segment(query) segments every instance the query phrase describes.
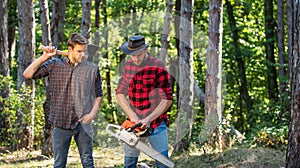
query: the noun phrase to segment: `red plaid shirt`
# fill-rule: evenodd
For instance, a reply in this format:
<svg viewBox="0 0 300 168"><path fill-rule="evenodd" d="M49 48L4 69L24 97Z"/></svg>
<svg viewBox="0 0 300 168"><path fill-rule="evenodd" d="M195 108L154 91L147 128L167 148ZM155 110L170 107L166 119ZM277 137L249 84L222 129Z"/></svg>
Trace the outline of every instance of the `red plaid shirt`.
<svg viewBox="0 0 300 168"><path fill-rule="evenodd" d="M153 58L152 56L148 56L148 58L139 66L135 65L132 60L128 60L125 65L122 71L122 76L119 82L118 87L116 91L117 94L121 94L128 95L130 100L130 104L135 111L138 116L142 119L149 115L155 109L162 99L173 100L172 94L172 90L170 86L170 75L166 67L162 62L158 60ZM155 128L161 124L164 120L168 125L168 118L167 111L151 123L151 127Z"/></svg>

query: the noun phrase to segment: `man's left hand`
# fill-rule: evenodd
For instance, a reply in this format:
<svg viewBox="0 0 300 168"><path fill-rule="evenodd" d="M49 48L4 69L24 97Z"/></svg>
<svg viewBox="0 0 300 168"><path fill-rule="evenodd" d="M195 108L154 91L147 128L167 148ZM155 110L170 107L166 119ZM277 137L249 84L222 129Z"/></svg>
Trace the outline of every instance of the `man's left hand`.
<svg viewBox="0 0 300 168"><path fill-rule="evenodd" d="M79 119L78 121L83 123L84 124L90 124L91 122L94 118L94 117L91 113L89 114L88 114Z"/></svg>

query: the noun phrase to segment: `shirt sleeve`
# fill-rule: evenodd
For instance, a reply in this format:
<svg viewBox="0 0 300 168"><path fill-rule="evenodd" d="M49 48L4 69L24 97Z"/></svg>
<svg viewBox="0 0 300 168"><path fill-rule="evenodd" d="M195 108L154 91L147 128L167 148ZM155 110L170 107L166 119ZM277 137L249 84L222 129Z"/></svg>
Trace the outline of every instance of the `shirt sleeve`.
<svg viewBox="0 0 300 168"><path fill-rule="evenodd" d="M51 70L52 65L56 62L58 61L55 59L51 59L53 60L49 60L42 64L38 69L33 75L32 79L38 79L43 78L49 75Z"/></svg>
<svg viewBox="0 0 300 168"><path fill-rule="evenodd" d="M116 90L116 94L121 94L128 95L128 91L129 83L126 72L125 71L125 67L122 71L122 74L120 80L119 78L118 86Z"/></svg>
<svg viewBox="0 0 300 168"><path fill-rule="evenodd" d="M96 97L102 97L103 95L102 84L102 80L100 74L99 68L97 68L96 75L95 85L95 89Z"/></svg>
<svg viewBox="0 0 300 168"><path fill-rule="evenodd" d="M170 80L171 78L170 74L165 67L163 68L158 68L157 77L157 88L159 88L159 95L161 99L164 99L173 100L171 84Z"/></svg>

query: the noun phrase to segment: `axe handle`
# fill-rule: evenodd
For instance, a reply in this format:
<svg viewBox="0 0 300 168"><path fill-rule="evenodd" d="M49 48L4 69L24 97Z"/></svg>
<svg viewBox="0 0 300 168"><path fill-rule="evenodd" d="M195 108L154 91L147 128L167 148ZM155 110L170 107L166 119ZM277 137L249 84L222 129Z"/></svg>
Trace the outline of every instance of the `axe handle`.
<svg viewBox="0 0 300 168"><path fill-rule="evenodd" d="M58 50L56 50L56 53L60 55L68 56L69 54L69 53L64 51ZM42 44L39 48L39 50L46 51L47 51L47 47L43 45Z"/></svg>

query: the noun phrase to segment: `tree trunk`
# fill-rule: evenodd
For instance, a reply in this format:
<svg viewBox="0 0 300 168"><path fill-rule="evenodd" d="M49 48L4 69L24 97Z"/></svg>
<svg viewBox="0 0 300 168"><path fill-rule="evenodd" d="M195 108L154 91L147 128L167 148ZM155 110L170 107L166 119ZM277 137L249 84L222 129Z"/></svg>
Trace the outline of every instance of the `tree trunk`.
<svg viewBox="0 0 300 168"><path fill-rule="evenodd" d="M50 108L50 94L48 78L45 78L46 95L46 99L43 105L44 113L44 138L42 143L41 154L47 156L52 156L52 127L48 119L49 118ZM49 13L48 2L47 0L39 0L40 10L40 16L42 32L42 44L44 45L48 45L52 44L51 40L50 27Z"/></svg>
<svg viewBox="0 0 300 168"><path fill-rule="evenodd" d="M285 113L286 113L289 108L288 109L289 102L288 97L287 99L289 93L288 90L288 76L286 66L288 62L287 59L285 52L285 42L284 19L284 0L278 0L277 6L278 6L277 14L278 24L278 30L277 34L278 38L278 48L279 68L279 74L278 72L280 88L279 94L280 96L280 117Z"/></svg>
<svg viewBox="0 0 300 168"><path fill-rule="evenodd" d="M99 31L100 33L99 27L100 29L100 1L102 0L95 0L95 26L96 30L94 34L94 44L98 46L100 46L100 35ZM99 59L99 55L97 52L95 56L93 59L93 64L94 62L97 66L98 65L100 60ZM101 47L100 48L101 50Z"/></svg>
<svg viewBox="0 0 300 168"><path fill-rule="evenodd" d="M10 19L9 21L8 19L8 39L9 57L10 60L9 65L11 69L14 66L16 58L16 25L18 21L17 22L17 17L18 17L16 12L12 12L14 13L9 15ZM8 1L9 11L17 11L17 0L10 0Z"/></svg>
<svg viewBox="0 0 300 168"><path fill-rule="evenodd" d="M0 75L7 76L9 75L9 70L8 47L8 38L7 19L7 0L2 0L0 3L0 9L1 7L0 14L2 17L2 19L0 19L0 41ZM0 90L0 96L8 97L7 96L8 91L6 90L1 90L1 87ZM0 107L1 109L1 104Z"/></svg>
<svg viewBox="0 0 300 168"><path fill-rule="evenodd" d="M286 156L286 168L293 168L300 167L300 108L300 82L299 84L300 78L300 57L299 53L300 45L299 47L300 41L300 34L298 29L300 25L299 14L300 4L291 0L287 1L288 37L288 46L289 64L290 86L291 91L290 95L291 99L291 119L289 125L288 140L288 144Z"/></svg>
<svg viewBox="0 0 300 168"><path fill-rule="evenodd" d="M106 61L107 59L107 63L105 67L106 71L106 75L107 89L107 95L108 103L111 104L112 104L112 96L111 85L110 68L109 60L108 49L108 41L109 41L107 25L108 20L107 17L107 4L106 0L103 0L102 3L103 14L104 32L103 31L105 41L104 48L105 53L104 53L103 57Z"/></svg>
<svg viewBox="0 0 300 168"><path fill-rule="evenodd" d="M253 102L250 97L248 92L246 75L245 72L245 64L243 59L242 58L240 45L241 46L243 45L239 44L240 39L238 29L236 26L236 22L233 11L234 11L233 8L232 4L227 0L225 2L228 19L228 20L232 34L234 48L235 59L238 65L238 72L240 79L240 92L242 101L244 101L246 105L248 113L248 117L251 118L251 113L250 113L252 108ZM240 117L241 126L242 124L243 126L242 120L243 122L243 117ZM241 104L240 116L242 116L242 106Z"/></svg>
<svg viewBox="0 0 300 168"><path fill-rule="evenodd" d="M179 110L176 121L177 129L176 134L175 151L180 151L184 149L182 145L184 144L180 143L185 141L185 135L188 134L188 138L186 140L188 146L191 137L191 133L193 122L193 108L194 90L193 57L193 12L194 0L181 0L181 16L179 32L180 34L180 42L179 47L180 51L179 60L179 80L178 82L180 90L179 95Z"/></svg>
<svg viewBox="0 0 300 168"><path fill-rule="evenodd" d="M90 23L91 7L91 1L93 0L82 0L82 15L81 30L81 34L86 38L89 40L90 40L91 25Z"/></svg>
<svg viewBox="0 0 300 168"><path fill-rule="evenodd" d="M8 34L7 15L8 17L7 10L7 0L4 0L0 2L0 16L2 16L2 19L0 19L0 29L0 75L4 77L8 77L9 75L9 59L8 40ZM5 87L0 88L0 95L3 99L0 100L0 126L3 130L7 130L8 129L8 125L6 122L7 114L1 113L3 111L4 105L4 100L2 100L7 98L9 94L9 86ZM1 141L5 141L6 133L1 131L1 133L4 133L0 139Z"/></svg>
<svg viewBox="0 0 300 168"><path fill-rule="evenodd" d="M58 49L62 50L62 45L64 42L64 28L66 7L66 3L65 0L52 0L53 2L52 13L52 17L51 34L52 44ZM58 57L60 57L59 55Z"/></svg>
<svg viewBox="0 0 300 168"><path fill-rule="evenodd" d="M211 144L215 144L220 145L216 147L222 148L221 143L221 138L219 130L220 129L219 124L222 118L221 99L221 90L222 78L221 74L222 54L222 31L223 17L222 19L223 10L222 1L216 0L209 0L209 14L208 37L208 45L206 58L207 62L206 83L206 88L205 92L206 96L205 103L205 123L204 130L206 130L205 134L200 134L201 138L215 138L213 142L209 140L208 142ZM216 137L212 137L213 133L215 133Z"/></svg>
<svg viewBox="0 0 300 168"><path fill-rule="evenodd" d="M172 0L167 0L166 7L166 14L164 20L164 24L163 31L161 37L161 49L160 53L159 58L162 62L166 63L167 56L168 54L168 50L170 39L170 33L171 27L170 29L172 17L172 12L174 4L174 1Z"/></svg>
<svg viewBox="0 0 300 168"><path fill-rule="evenodd" d="M23 76L24 71L34 59L35 53L35 36L34 21L35 23L33 1L31 0L18 0L18 14L19 32L18 63L18 83L17 87L20 92L21 85L25 82L25 86L31 88L31 93L32 99L34 96L34 89L35 91L34 82L32 79L25 80ZM17 137L20 142L18 149L25 148L33 149L34 125L34 101L33 103L31 107L30 112L31 121L24 124L23 119L22 112L17 109L17 120L16 122L21 131Z"/></svg>
<svg viewBox="0 0 300 168"><path fill-rule="evenodd" d="M274 50L275 32L274 34L275 22L273 16L273 0L265 0L265 6L264 10L265 20L265 28L266 42L265 46L266 50L266 60L267 70L268 88L268 92L269 98L275 100L277 99L278 91L277 76L276 69L274 65L275 63Z"/></svg>

